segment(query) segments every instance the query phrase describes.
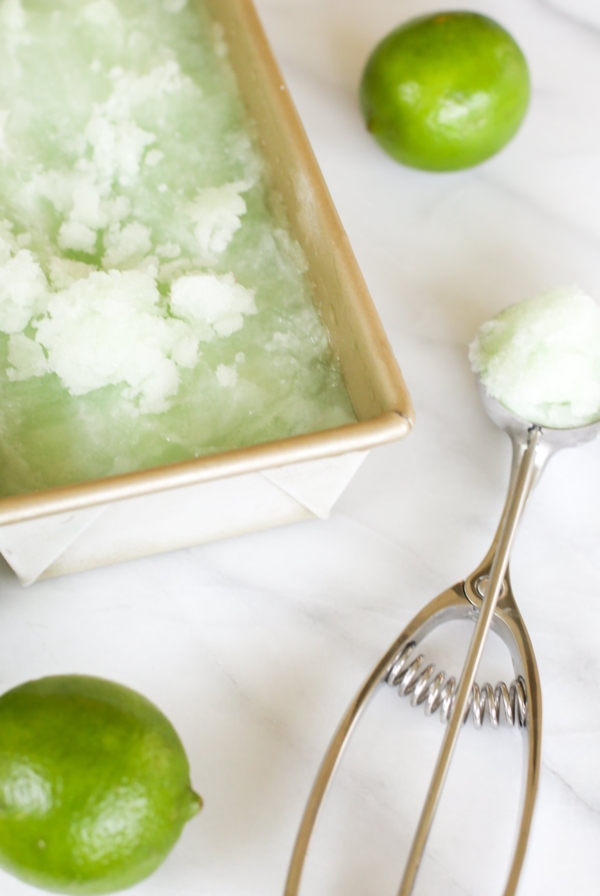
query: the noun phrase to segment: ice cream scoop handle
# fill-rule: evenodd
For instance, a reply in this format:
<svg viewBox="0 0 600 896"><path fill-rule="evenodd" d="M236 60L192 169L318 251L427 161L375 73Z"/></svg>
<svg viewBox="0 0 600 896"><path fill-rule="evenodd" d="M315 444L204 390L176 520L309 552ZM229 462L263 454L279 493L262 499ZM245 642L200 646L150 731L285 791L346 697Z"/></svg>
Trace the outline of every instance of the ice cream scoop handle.
<svg viewBox="0 0 600 896"><path fill-rule="evenodd" d="M410 896L413 888L460 732L468 708L470 695L507 571L510 554L517 528L538 471L536 453L543 431L538 427L531 427L526 447L514 475L497 541L496 549L488 583L460 679L456 697L416 832L412 844L398 896Z"/></svg>

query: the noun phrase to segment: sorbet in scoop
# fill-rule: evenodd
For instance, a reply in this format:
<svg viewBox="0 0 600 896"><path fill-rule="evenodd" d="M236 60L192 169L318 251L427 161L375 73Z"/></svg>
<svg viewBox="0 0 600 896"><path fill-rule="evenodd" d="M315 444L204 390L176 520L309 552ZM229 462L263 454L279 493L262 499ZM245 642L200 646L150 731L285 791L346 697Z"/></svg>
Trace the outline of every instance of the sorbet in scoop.
<svg viewBox="0 0 600 896"><path fill-rule="evenodd" d="M522 419L544 426L561 429L587 425L600 419L600 304L576 288L555 290L509 307L481 327L469 350L472 368L479 375L489 394Z"/></svg>

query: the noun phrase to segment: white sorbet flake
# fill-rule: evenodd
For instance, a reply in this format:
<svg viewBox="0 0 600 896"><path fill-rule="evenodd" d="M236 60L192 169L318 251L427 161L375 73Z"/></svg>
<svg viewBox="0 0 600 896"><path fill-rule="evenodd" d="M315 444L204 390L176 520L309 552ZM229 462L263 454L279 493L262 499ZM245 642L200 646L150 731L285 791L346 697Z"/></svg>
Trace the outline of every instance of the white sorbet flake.
<svg viewBox="0 0 600 896"><path fill-rule="evenodd" d="M0 236L0 265L3 265L11 259L14 252L18 250L18 243L12 234L8 233L8 234Z"/></svg>
<svg viewBox="0 0 600 896"><path fill-rule="evenodd" d="M15 333L23 330L27 325L34 314L43 308L46 299L48 286L43 272L30 251L21 249L16 255L0 265L0 331L7 333Z"/></svg>
<svg viewBox="0 0 600 896"><path fill-rule="evenodd" d="M182 356L188 367L192 353L194 336L183 322L164 317L155 281L150 275L138 271L93 272L87 279L76 281L66 290L53 296L48 305L48 316L34 323L37 329L36 339L47 351L49 369L57 374L72 395L82 395L105 386L125 384L124 397L139 400L141 411L156 413L169 409L168 399L176 393L179 385L178 365L173 357Z"/></svg>
<svg viewBox="0 0 600 896"><path fill-rule="evenodd" d="M13 381L43 376L51 371L41 345L21 333L15 333L10 336L8 350L8 361L10 366L6 371L9 379Z"/></svg>
<svg viewBox="0 0 600 896"><path fill-rule="evenodd" d="M55 290L60 290L68 288L71 284L77 280L86 278L94 270L93 266L89 265L85 263L63 258L54 255L50 260L49 265L49 278L52 285Z"/></svg>
<svg viewBox="0 0 600 896"><path fill-rule="evenodd" d="M103 260L103 268L110 269L126 263L132 264L139 262L151 249L150 231L148 227L137 222L133 222L121 229L118 225L113 225L105 235L104 239L106 250Z"/></svg>
<svg viewBox="0 0 600 896"><path fill-rule="evenodd" d="M168 13L176 14L180 12L185 8L187 4L187 0L163 0L163 7Z"/></svg>
<svg viewBox="0 0 600 896"><path fill-rule="evenodd" d="M198 360L198 338L191 333L182 336L174 346L171 355L174 361L181 367L190 369L194 367Z"/></svg>
<svg viewBox="0 0 600 896"><path fill-rule="evenodd" d="M100 110L96 110L85 129L85 137L93 152L93 163L98 176L110 181L118 177L121 182L129 182L135 178L139 172L141 158L146 148L156 140L155 135L141 129L130 120L114 121Z"/></svg>
<svg viewBox="0 0 600 896"><path fill-rule="evenodd" d="M154 167L159 164L164 157L164 153L159 150L155 149L156 150L150 150L146 155L145 160L145 164L150 167Z"/></svg>
<svg viewBox="0 0 600 896"><path fill-rule="evenodd" d="M127 217L131 211L131 201L125 196L117 196L116 198L105 201L104 206L106 208L107 214L111 222L117 222Z"/></svg>
<svg viewBox="0 0 600 896"><path fill-rule="evenodd" d="M240 181L226 184L220 187L210 187L200 191L190 208L190 218L196 223L195 235L201 249L206 252L222 253L230 243L234 235L241 226L240 218L246 213L247 209L246 203L240 194L252 188L252 181Z"/></svg>
<svg viewBox="0 0 600 896"><path fill-rule="evenodd" d="M218 381L221 386L227 388L233 388L237 385L238 379L238 373L235 367L222 364L217 366L216 375Z"/></svg>
<svg viewBox="0 0 600 896"><path fill-rule="evenodd" d="M135 108L145 102L155 102L157 98L175 93L185 88L193 87L198 91L189 77L183 74L179 65L175 60L169 60L153 68L148 74L140 76L132 72L124 72L121 68L117 67L111 70L110 75L113 85L113 92L109 98L102 107L111 118L127 118Z"/></svg>
<svg viewBox="0 0 600 896"><path fill-rule="evenodd" d="M98 187L92 180L82 180L73 187L72 199L73 204L70 215L70 219L81 223L92 230L97 230L106 227L108 223L108 217L102 207L102 197Z"/></svg>
<svg viewBox="0 0 600 896"><path fill-rule="evenodd" d="M181 253L181 248L178 244L169 242L167 243L156 247L156 251L159 256L166 258L177 258Z"/></svg>
<svg viewBox="0 0 600 896"><path fill-rule="evenodd" d="M66 221L61 225L58 235L58 245L65 250L81 251L86 253L93 254L95 250L97 236L95 231L91 229L86 225L78 221Z"/></svg>
<svg viewBox="0 0 600 896"><path fill-rule="evenodd" d="M473 370L479 374L489 394L524 420L554 428L565 428L586 425L600 418L600 304L577 289L562 289L550 292L508 308L482 326L470 348L469 354Z"/></svg>
<svg viewBox="0 0 600 896"><path fill-rule="evenodd" d="M137 269L149 273L154 279L158 279L159 258L154 255L148 255L141 260L137 266ZM129 269L132 267L131 263L120 266L124 269Z"/></svg>
<svg viewBox="0 0 600 896"><path fill-rule="evenodd" d="M188 274L174 281L171 288L170 303L173 313L189 321L201 341L210 341L216 336L226 337L243 328L244 316L256 314L257 310L254 298L254 292L237 283L231 274L220 276L209 274Z"/></svg>
<svg viewBox="0 0 600 896"><path fill-rule="evenodd" d="M192 268L192 265L188 258L177 258L176 260L160 265L158 272L158 281L161 283L170 283L175 277Z"/></svg>
<svg viewBox="0 0 600 896"><path fill-rule="evenodd" d="M44 171L33 175L30 184L28 185L30 194L35 198L44 197L52 204L57 212L64 215L70 212L73 206L73 193L79 181L79 177L71 172Z"/></svg>
<svg viewBox="0 0 600 896"><path fill-rule="evenodd" d="M194 83L182 73L176 60L170 60L155 67L147 75L140 76L116 66L109 75L113 83L112 93L105 102L96 106L84 132L85 138L92 150L92 169L95 176L107 182L117 179L124 184L131 183L139 172L141 160L148 146L155 141L156 135L139 128L132 119L132 112L140 105L181 90Z"/></svg>

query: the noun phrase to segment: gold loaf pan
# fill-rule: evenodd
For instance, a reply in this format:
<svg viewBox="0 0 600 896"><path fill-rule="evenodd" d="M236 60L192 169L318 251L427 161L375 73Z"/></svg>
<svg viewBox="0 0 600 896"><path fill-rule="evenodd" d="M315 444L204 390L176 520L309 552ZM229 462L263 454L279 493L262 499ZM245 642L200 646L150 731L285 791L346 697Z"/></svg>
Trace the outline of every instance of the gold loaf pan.
<svg viewBox="0 0 600 896"><path fill-rule="evenodd" d="M266 165L267 184L273 206L284 210L293 234L306 252L316 301L341 368L358 421L354 424L114 477L0 499L0 525L17 523L207 482L364 450L402 438L410 431L414 414L403 379L300 121L251 0L206 0L215 21L222 24L230 50L230 57L245 104L254 123Z"/></svg>

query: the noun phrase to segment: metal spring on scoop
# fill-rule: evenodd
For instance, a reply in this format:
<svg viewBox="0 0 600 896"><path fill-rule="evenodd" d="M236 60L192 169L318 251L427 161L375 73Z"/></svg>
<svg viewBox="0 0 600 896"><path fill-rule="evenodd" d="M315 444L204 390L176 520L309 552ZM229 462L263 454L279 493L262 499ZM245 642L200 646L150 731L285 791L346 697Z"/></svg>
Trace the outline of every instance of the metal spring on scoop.
<svg viewBox="0 0 600 896"><path fill-rule="evenodd" d="M397 656L385 680L390 687L399 689L399 696L410 696L412 706L424 706L426 716L432 715L439 710L441 722L448 722L457 689L457 680L453 677L448 677L444 671L436 671L435 664L427 664L423 653L413 658L416 642L409 642ZM494 689L488 682L480 688L476 683L473 687L464 721L471 715L477 729L481 728L484 718L487 713L493 728L497 728L502 714L507 724L511 726L527 727L527 696L524 678L519 676L509 687L503 682L499 682Z"/></svg>

